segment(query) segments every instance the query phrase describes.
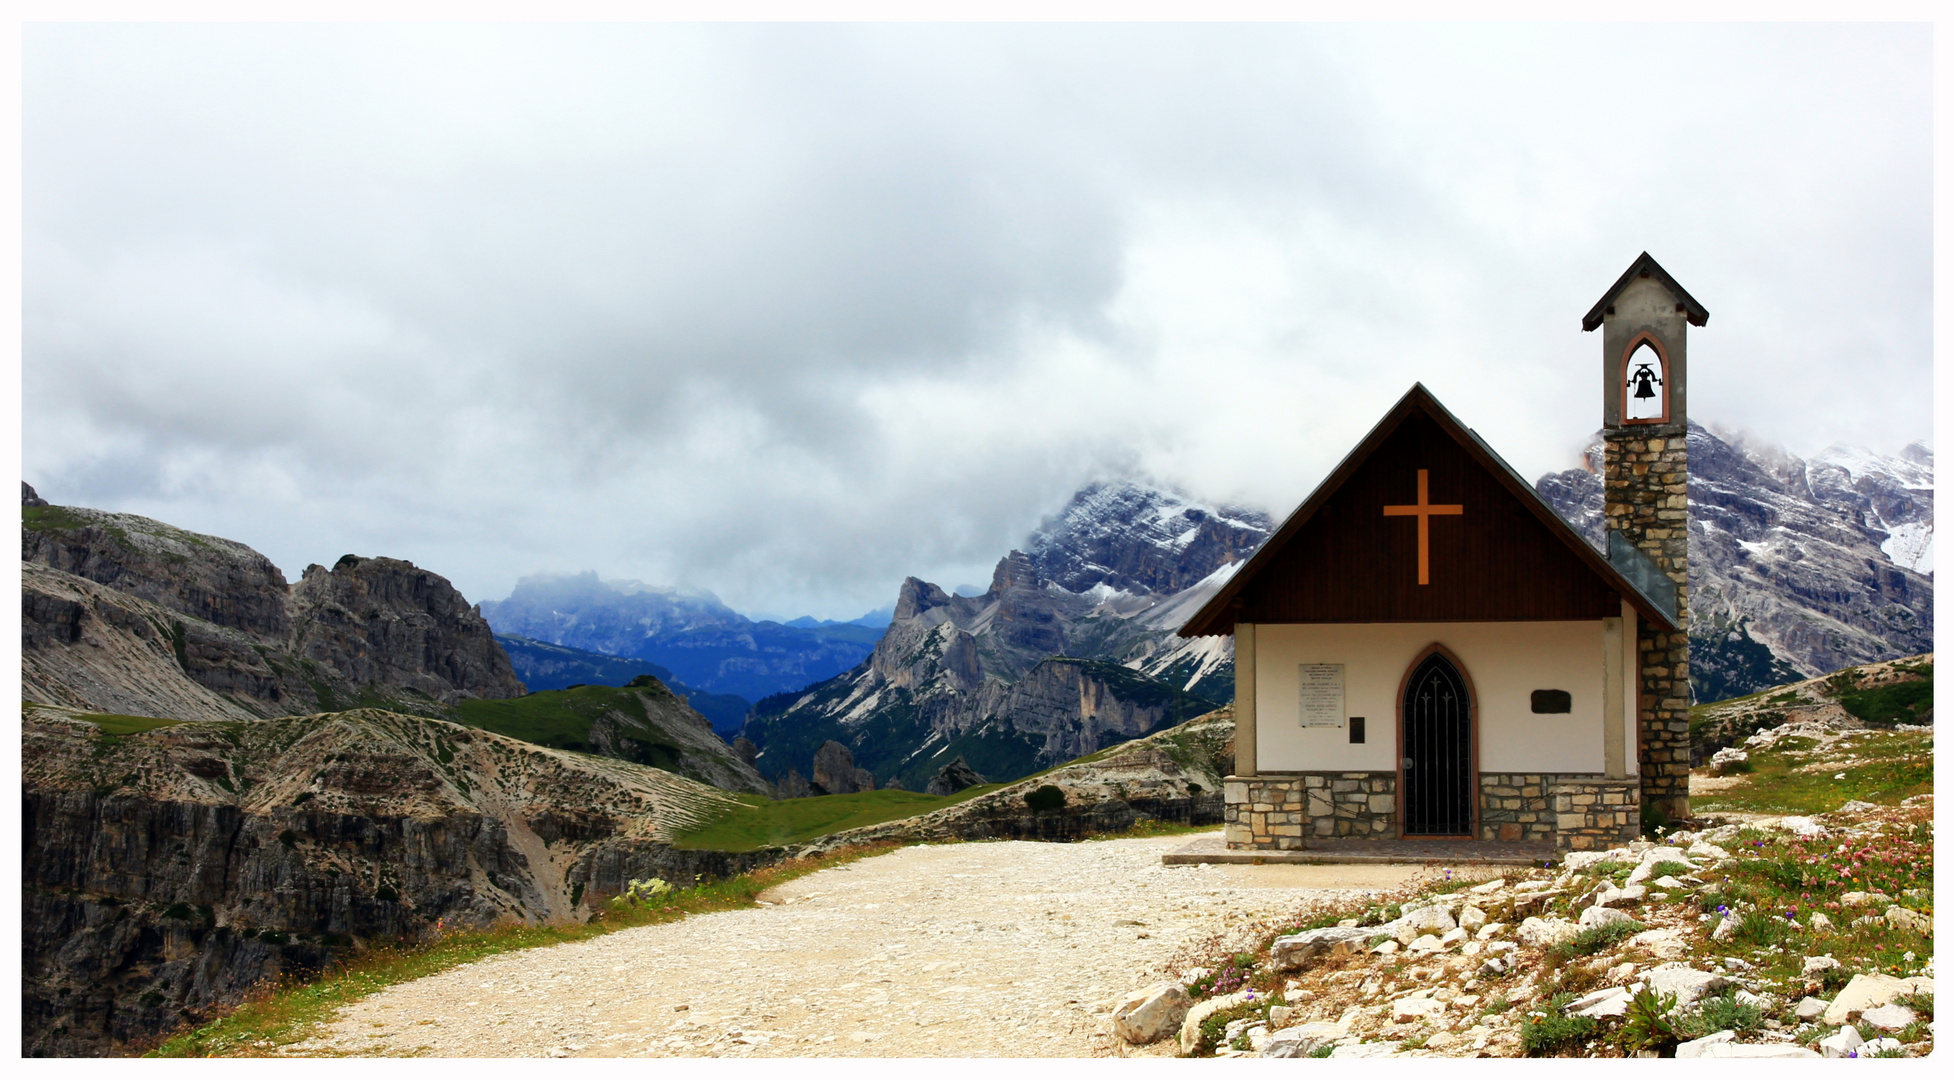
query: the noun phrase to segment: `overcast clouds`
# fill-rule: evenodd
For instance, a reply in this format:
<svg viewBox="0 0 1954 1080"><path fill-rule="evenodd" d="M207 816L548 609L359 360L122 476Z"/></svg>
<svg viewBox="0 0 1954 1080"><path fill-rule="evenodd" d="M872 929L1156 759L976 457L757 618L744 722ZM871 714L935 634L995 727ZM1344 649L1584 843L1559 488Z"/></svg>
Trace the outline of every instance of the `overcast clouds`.
<svg viewBox="0 0 1954 1080"><path fill-rule="evenodd" d="M252 544L291 575L347 552L398 555L449 576L472 599L498 598L530 571L578 571L711 588L740 610L848 618L891 601L904 575L971 583L1084 479L1128 469L1284 514L1414 380L1421 380L1528 476L1567 466L1599 421L1598 342L1577 320L1645 247L1713 312L1691 341L1693 418L1748 428L1806 454L1843 439L1889 452L1931 432L1931 39L1925 27L905 26L454 27L29 25L24 32L24 473L51 501L141 513Z"/></svg>

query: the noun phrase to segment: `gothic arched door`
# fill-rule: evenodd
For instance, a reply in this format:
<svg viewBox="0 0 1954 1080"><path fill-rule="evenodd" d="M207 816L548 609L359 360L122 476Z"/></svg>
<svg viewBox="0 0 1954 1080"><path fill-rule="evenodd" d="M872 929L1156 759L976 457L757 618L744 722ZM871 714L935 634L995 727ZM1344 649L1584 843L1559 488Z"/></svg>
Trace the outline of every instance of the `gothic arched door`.
<svg viewBox="0 0 1954 1080"><path fill-rule="evenodd" d="M1476 794L1473 727L1475 716L1470 686L1460 667L1440 649L1429 649L1413 666L1406 679L1400 705L1400 808L1403 835L1470 836L1473 830Z"/></svg>

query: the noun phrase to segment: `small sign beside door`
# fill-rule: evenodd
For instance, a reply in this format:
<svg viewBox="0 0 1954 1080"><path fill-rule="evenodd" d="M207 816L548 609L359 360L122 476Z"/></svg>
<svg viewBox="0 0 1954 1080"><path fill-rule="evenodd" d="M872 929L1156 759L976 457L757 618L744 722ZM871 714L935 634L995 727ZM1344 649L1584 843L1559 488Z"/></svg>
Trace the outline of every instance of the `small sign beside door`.
<svg viewBox="0 0 1954 1080"><path fill-rule="evenodd" d="M1301 664L1299 668L1300 693L1299 726L1305 728L1320 727L1341 728L1345 725L1344 708L1344 664Z"/></svg>

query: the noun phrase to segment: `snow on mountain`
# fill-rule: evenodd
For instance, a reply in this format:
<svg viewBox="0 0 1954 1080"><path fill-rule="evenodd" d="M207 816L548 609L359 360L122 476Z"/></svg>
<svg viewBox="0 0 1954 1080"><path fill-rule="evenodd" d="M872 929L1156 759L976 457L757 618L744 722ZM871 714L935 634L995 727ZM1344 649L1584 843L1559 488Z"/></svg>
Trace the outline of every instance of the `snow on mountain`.
<svg viewBox="0 0 1954 1080"><path fill-rule="evenodd" d="M1689 435L1691 682L1696 701L1717 700L1857 664L1932 650L1932 450L1917 442L1895 456L1839 445L1805 460L1753 435L1691 425ZM1541 477L1535 489L1579 531L1598 546L1602 539L1603 497L1598 444L1587 453L1587 467Z"/></svg>

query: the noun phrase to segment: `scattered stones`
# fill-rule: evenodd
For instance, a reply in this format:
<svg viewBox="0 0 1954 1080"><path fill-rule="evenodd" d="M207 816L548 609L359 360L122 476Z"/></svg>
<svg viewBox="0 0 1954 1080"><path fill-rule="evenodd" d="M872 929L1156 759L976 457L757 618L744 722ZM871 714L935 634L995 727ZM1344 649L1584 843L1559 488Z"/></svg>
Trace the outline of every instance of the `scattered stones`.
<svg viewBox="0 0 1954 1080"><path fill-rule="evenodd" d="M1476 933L1487 924L1487 914L1476 906L1468 905L1458 915L1458 927L1469 933Z"/></svg>
<svg viewBox="0 0 1954 1080"><path fill-rule="evenodd" d="M1462 925L1447 932L1439 938L1439 943L1442 948L1450 948L1467 941L1470 937L1469 933Z"/></svg>
<svg viewBox="0 0 1954 1080"><path fill-rule="evenodd" d="M1507 924L1500 922L1492 922L1484 925L1477 930L1474 935L1476 940L1487 941L1497 937L1507 929Z"/></svg>
<svg viewBox="0 0 1954 1080"><path fill-rule="evenodd" d="M1748 763L1748 752L1732 747L1718 750L1712 756L1710 763L1711 767L1720 773L1731 771Z"/></svg>
<svg viewBox="0 0 1954 1080"><path fill-rule="evenodd" d="M1800 1001L1795 1008L1794 1014L1800 1022L1815 1022L1822 1016L1829 1003L1819 998L1807 996Z"/></svg>
<svg viewBox="0 0 1954 1080"><path fill-rule="evenodd" d="M1407 947L1408 951L1412 953L1424 953L1442 951L1443 947L1439 938L1429 934L1425 934L1411 941Z"/></svg>
<svg viewBox="0 0 1954 1080"><path fill-rule="evenodd" d="M1647 895L1648 889L1642 884L1632 884L1620 889L1603 889L1596 895L1595 904L1599 906L1636 906L1643 902Z"/></svg>
<svg viewBox="0 0 1954 1080"><path fill-rule="evenodd" d="M1193 1003L1183 988L1175 983L1162 981L1148 988L1132 992L1114 1009L1112 1021L1115 1032L1129 1043L1137 1045L1151 1044L1175 1032L1186 1018Z"/></svg>
<svg viewBox="0 0 1954 1080"><path fill-rule="evenodd" d="M1817 977L1827 970L1841 967L1841 963L1830 955L1806 957L1802 962L1802 975L1808 979Z"/></svg>
<svg viewBox="0 0 1954 1080"><path fill-rule="evenodd" d="M1822 912L1815 912L1809 917L1808 926L1813 932L1830 933L1835 930L1835 925L1829 917Z"/></svg>
<svg viewBox="0 0 1954 1080"><path fill-rule="evenodd" d="M1484 895L1496 892L1505 887L1506 882L1504 878L1497 878L1472 887L1466 891L1479 895Z"/></svg>

